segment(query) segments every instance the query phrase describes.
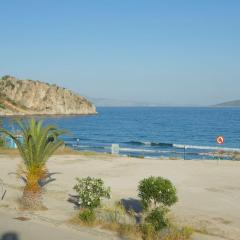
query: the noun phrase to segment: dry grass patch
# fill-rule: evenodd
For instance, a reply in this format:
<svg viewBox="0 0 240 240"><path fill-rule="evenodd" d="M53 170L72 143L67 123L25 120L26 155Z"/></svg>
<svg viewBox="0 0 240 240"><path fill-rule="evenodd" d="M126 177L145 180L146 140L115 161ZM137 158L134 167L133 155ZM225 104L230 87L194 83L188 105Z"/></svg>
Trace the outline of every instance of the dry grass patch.
<svg viewBox="0 0 240 240"><path fill-rule="evenodd" d="M7 155L18 156L19 155L19 151L17 149L13 149L4 147L0 147L0 155Z"/></svg>
<svg viewBox="0 0 240 240"><path fill-rule="evenodd" d="M172 225L165 229L160 232L155 232L153 228L149 225L143 224L133 224L121 221L118 215L118 211L122 211L122 209L117 207L111 208L105 208L97 209L96 212L100 211L105 213L105 220L96 213L96 219L91 222L86 222L81 220L78 214L74 216L67 222L76 226L80 226L94 228L98 228L110 231L125 239L136 240L190 240L193 233L193 229L189 227L177 227ZM132 216L125 212L126 216L131 218Z"/></svg>
<svg viewBox="0 0 240 240"><path fill-rule="evenodd" d="M63 147L59 149L52 155L71 155L88 156L98 156L109 157L112 155L105 153L101 153L86 151L78 151L73 149L69 147ZM15 156L19 156L19 152L18 149L9 148L5 147L0 147L0 155L6 155Z"/></svg>

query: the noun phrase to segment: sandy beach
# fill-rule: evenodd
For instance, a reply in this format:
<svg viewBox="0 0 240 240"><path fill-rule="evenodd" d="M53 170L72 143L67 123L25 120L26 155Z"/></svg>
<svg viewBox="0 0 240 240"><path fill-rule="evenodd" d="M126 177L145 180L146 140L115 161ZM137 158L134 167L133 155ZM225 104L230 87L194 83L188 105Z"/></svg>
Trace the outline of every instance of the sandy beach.
<svg viewBox="0 0 240 240"><path fill-rule="evenodd" d="M76 228L68 223L69 219L77 213L73 205L67 201L69 194L74 194L72 188L75 183L75 178L89 176L102 178L106 184L111 187L112 193L111 203L123 199L137 199L137 185L140 180L151 175L156 176L162 176L171 180L177 188L179 200L177 204L171 209L171 216L177 224L192 226L196 231L192 239L220 240L221 239L236 240L240 239L240 207L239 203L240 199L240 162L234 161L207 161L193 160L189 161L177 160L142 159L97 154L89 155L74 154L54 155L48 162L47 166L51 172L58 172L61 174L56 175L56 180L47 186L47 190L44 196L44 203L48 209L44 211L28 212L19 210L18 199L21 196L23 183L14 176L7 173L14 172L21 161L20 156L13 154L0 154L0 177L4 182L4 187L7 191L3 200L0 200L0 236L9 231L18 233L18 240L27 240L34 236L34 239L43 239L47 232L51 235L51 240L57 239L59 240L68 238L73 240L78 239L119 239L114 233L101 230L82 227ZM14 219L21 216L26 218L25 221Z"/></svg>

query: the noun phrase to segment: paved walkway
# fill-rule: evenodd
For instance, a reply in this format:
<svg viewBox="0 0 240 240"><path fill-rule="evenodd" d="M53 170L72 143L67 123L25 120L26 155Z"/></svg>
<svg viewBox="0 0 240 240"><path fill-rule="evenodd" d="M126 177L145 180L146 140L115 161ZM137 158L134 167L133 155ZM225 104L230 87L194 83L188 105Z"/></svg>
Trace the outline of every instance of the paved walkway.
<svg viewBox="0 0 240 240"><path fill-rule="evenodd" d="M52 224L41 222L37 222L32 220L22 221L13 218L17 217L11 214L0 212L0 240L59 240L96 240L109 239L115 240L119 238L105 234L104 233L85 230L81 231L76 230L69 227L63 226L55 226Z"/></svg>

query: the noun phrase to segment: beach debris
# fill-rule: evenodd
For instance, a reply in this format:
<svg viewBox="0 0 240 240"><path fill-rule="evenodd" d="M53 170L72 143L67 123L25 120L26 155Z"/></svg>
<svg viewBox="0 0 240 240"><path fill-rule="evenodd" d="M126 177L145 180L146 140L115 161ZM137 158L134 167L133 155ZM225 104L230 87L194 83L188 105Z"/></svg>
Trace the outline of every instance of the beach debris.
<svg viewBox="0 0 240 240"><path fill-rule="evenodd" d="M14 218L14 219L22 221L27 221L31 219L26 217L21 216L19 217Z"/></svg>
<svg viewBox="0 0 240 240"><path fill-rule="evenodd" d="M3 200L6 194L7 190L5 189L4 188L4 183L2 179L0 179L1 193L0 197L1 199L2 200Z"/></svg>
<svg viewBox="0 0 240 240"><path fill-rule="evenodd" d="M6 194L7 190L5 190L1 198L1 200L3 200Z"/></svg>

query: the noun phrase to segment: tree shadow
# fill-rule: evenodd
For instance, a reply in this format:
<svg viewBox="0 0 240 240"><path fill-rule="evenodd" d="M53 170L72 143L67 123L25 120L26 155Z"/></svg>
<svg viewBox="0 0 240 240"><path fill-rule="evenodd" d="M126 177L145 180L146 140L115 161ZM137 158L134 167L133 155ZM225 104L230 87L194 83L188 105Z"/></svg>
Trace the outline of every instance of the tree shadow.
<svg viewBox="0 0 240 240"><path fill-rule="evenodd" d="M67 200L69 202L73 204L74 204L74 209L79 209L80 207L80 205L78 201L78 195L75 195L69 194L69 196Z"/></svg>
<svg viewBox="0 0 240 240"><path fill-rule="evenodd" d="M8 232L4 234L3 234L0 239L1 240L20 240L17 234L13 232Z"/></svg>
<svg viewBox="0 0 240 240"><path fill-rule="evenodd" d="M126 211L133 211L138 214L142 212L143 210L142 205L140 201L140 200L132 198L127 198L129 199L121 199L120 202L124 207Z"/></svg>
<svg viewBox="0 0 240 240"><path fill-rule="evenodd" d="M140 223L141 221L141 214L143 210L142 204L141 204L140 200L132 198L127 198L129 199L121 199L120 202L124 207L127 212L134 212L134 215L137 223Z"/></svg>

